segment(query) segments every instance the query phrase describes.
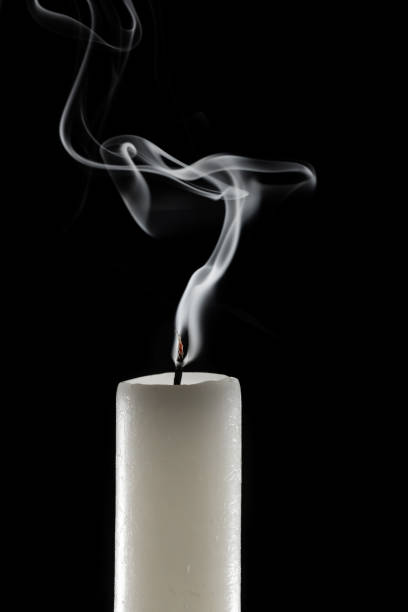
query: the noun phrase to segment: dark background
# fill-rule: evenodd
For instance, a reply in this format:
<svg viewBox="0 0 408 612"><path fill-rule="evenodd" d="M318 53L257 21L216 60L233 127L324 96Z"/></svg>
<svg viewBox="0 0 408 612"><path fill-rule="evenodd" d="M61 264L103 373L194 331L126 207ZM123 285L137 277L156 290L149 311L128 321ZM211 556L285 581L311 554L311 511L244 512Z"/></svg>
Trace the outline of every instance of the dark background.
<svg viewBox="0 0 408 612"><path fill-rule="evenodd" d="M305 603L317 610L337 609L356 580L348 545L352 492L347 484L349 434L342 381L354 375L343 351L353 351L344 321L349 305L342 295L338 263L348 247L337 250L341 218L353 208L353 193L344 202L345 155L352 148L346 137L353 117L349 108L353 93L349 51L355 25L319 3L280 4L252 2L241 9L235 2L173 3L154 2L159 48L153 46L153 21L147 3L138 3L145 31L141 47L134 52L104 130L105 137L125 132L143 135L187 162L215 151L310 163L316 169L318 184L313 197L295 196L279 206L266 200L256 218L244 229L236 257L216 291L206 319L204 350L191 369L223 372L240 378L243 398L244 479L243 488L243 612L272 607L283 611ZM1 52L2 207L12 220L3 226L4 277L8 282L4 331L12 336L8 356L17 440L22 462L10 461L17 471L10 498L23 500L12 509L20 519L22 544L16 563L28 582L25 594L47 609L112 611L113 605L115 391L119 381L172 368L170 353L175 309L190 273L208 257L220 226L217 214L205 225L159 240L145 235L129 215L107 173L90 173L67 156L59 141L58 122L81 55L76 42L40 28L22 4L5 1L0 12Z"/></svg>

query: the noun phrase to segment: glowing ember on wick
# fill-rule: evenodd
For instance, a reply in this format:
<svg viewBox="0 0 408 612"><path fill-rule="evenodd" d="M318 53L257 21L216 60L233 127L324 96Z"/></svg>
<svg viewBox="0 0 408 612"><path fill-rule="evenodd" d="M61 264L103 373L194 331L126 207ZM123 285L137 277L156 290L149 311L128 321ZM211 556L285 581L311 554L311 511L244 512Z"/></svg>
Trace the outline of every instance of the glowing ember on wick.
<svg viewBox="0 0 408 612"><path fill-rule="evenodd" d="M182 372L184 357L184 347L182 341L181 335L177 332L178 340L178 344L176 364L175 370L174 381L174 385L180 385L182 377Z"/></svg>

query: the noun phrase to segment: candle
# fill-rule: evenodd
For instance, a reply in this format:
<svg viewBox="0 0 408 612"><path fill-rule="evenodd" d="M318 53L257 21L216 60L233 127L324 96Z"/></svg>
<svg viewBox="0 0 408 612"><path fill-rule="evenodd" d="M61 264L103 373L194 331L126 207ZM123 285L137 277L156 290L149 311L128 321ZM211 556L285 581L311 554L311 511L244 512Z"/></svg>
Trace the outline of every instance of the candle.
<svg viewBox="0 0 408 612"><path fill-rule="evenodd" d="M183 374L183 385L172 385L174 374L169 373L133 379L119 384L117 395L116 503L115 549L115 612L240 612L241 478L241 403L240 386L237 379L217 374L187 372Z"/></svg>

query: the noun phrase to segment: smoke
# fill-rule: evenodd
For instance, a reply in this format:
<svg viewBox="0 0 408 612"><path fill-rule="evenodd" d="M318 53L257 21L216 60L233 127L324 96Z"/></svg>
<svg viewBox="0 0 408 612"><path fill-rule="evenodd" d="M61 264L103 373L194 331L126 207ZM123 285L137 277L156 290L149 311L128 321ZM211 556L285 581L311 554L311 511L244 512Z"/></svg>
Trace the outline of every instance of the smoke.
<svg viewBox="0 0 408 612"><path fill-rule="evenodd" d="M223 225L217 242L208 260L191 275L178 306L175 324L176 331L189 340L185 363L192 361L199 353L202 342L201 324L203 311L213 289L228 267L236 251L243 222L255 212L265 192L272 192L273 197L284 198L296 190L314 188L316 179L312 168L300 163L257 160L239 156L221 154L207 156L191 164L185 164L142 136L118 135L100 143L91 124L87 110L87 74L92 53L99 45L109 52L110 80L106 88L100 121L108 109L113 95L126 65L129 54L140 42L142 35L140 20L131 0L120 0L120 13L111 2L87 0L82 4L87 8L87 21L47 9L37 0L30 0L29 9L37 21L49 28L84 41L85 46L80 67L62 113L59 129L61 141L67 152L77 161L91 168L108 171L132 217L144 231L151 235L155 235L155 223L152 214L152 193L148 182L154 174L171 181L174 187L188 192L192 198L205 198L210 201L223 203L225 210ZM172 354L176 358L176 341ZM101 33L108 31L109 37Z"/></svg>

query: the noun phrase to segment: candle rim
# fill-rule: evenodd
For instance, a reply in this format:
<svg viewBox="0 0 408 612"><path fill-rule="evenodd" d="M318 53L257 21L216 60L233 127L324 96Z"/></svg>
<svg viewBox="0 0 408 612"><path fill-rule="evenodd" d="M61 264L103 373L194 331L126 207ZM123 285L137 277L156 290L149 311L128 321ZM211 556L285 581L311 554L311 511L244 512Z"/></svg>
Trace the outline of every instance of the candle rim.
<svg viewBox="0 0 408 612"><path fill-rule="evenodd" d="M203 385L210 383L219 383L227 380L239 382L237 379L228 375L208 372L184 372L183 375L182 385L173 385L174 372L164 372L155 374L138 377L123 381L119 384L127 384L133 386L146 386L150 387L157 386L163 388L170 387L176 390L182 388ZM202 376L203 380L195 380L196 378Z"/></svg>

